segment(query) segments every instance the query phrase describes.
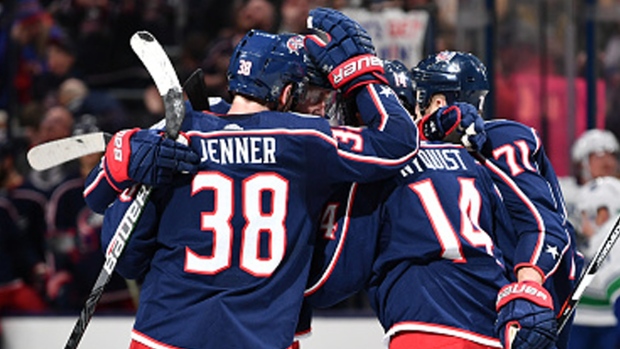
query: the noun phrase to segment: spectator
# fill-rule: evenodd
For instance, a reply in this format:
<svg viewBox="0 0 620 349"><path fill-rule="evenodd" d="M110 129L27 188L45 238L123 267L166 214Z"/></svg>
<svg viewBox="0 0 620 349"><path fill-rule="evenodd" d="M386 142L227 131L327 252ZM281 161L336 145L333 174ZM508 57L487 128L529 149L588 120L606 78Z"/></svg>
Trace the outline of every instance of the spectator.
<svg viewBox="0 0 620 349"><path fill-rule="evenodd" d="M28 244L28 238L18 229L18 212L2 189L0 193L0 314L17 311L40 312L46 309L46 304L36 291L29 285L25 283L21 275L21 268L29 270L35 270L36 260L35 254ZM6 142L5 143L0 146L0 160L2 164L0 168L0 176L3 190L11 177L7 172L8 168L6 159L9 154Z"/></svg>
<svg viewBox="0 0 620 349"><path fill-rule="evenodd" d="M620 282L620 245L616 244L598 271L592 282L586 289L577 308L573 327L571 331L570 344L570 349L593 349L616 348L618 344L618 320L614 313L614 304L618 294ZM620 205L617 200L620 195L620 180L615 177L597 177L584 185L579 192L578 210L581 216L581 231L589 237L589 245L581 248L587 260L592 258L617 219L620 212Z"/></svg>
<svg viewBox="0 0 620 349"><path fill-rule="evenodd" d="M105 132L114 133L119 130L130 126L128 122L124 107L119 101L110 95L102 91L90 90L81 79L71 78L64 81L60 86L58 92L58 102L63 106L70 110L78 122L86 115L94 116L96 120L96 126L101 130Z"/></svg>
<svg viewBox="0 0 620 349"><path fill-rule="evenodd" d="M17 71L13 82L17 91L17 100L21 103L25 103L36 99L34 91L34 80L46 71L46 64L45 57L50 33L54 25L54 20L52 16L40 6L39 2L35 0L21 0L17 2L16 18L11 29L11 38L19 47L19 54Z"/></svg>
<svg viewBox="0 0 620 349"><path fill-rule="evenodd" d="M42 294L44 289L44 283L47 271L45 263L46 248L45 241L46 226L45 221L45 212L47 200L44 194L38 190L18 171L15 161L15 153L16 149L14 145L5 142L0 147L0 187L14 207L17 220L16 228L27 246L29 257L29 263L17 265L18 271L23 280Z"/></svg>
<svg viewBox="0 0 620 349"><path fill-rule="evenodd" d="M39 125L38 129L34 138L37 142L32 144L33 146L42 143L71 136L74 123L74 118L70 111L66 108L62 106L55 106L46 110L45 114ZM43 171L30 171L27 175L29 181L40 191L44 193L48 198L54 188L71 176L76 176L76 163L72 162L64 165L56 167Z"/></svg>
<svg viewBox="0 0 620 349"><path fill-rule="evenodd" d="M267 0L249 0L233 12L236 13L234 26L223 30L214 41L207 51L206 57L202 64L202 68L205 74L205 82L209 96L218 96L230 101L230 96L227 89L226 71L228 67L229 60L234 48L247 31L251 29L257 29L272 32L276 30L276 23L275 18L276 10L274 5Z"/></svg>
<svg viewBox="0 0 620 349"><path fill-rule="evenodd" d="M302 33L306 31L306 27L305 23L310 7L310 2L305 0L283 0L280 9L281 18L279 30L280 33Z"/></svg>
<svg viewBox="0 0 620 349"><path fill-rule="evenodd" d="M93 212L87 207L82 195L84 187L84 178L98 164L102 154L96 153L79 158L79 175L66 180L53 191L50 198L47 213L49 253L53 256L52 260L50 280L47 288L48 296L53 307L58 310L67 311L78 311L83 307L104 261L99 238L103 217ZM124 279L117 274L114 274L100 300L99 307L103 309L110 309L130 311L135 310L132 298ZM99 131L95 124L87 121L76 125L74 134L85 134Z"/></svg>
<svg viewBox="0 0 620 349"><path fill-rule="evenodd" d="M59 86L62 82L68 78L81 76L76 67L76 50L71 39L60 28L56 27L51 30L46 52L46 64L48 68L36 81L35 94L39 100L53 100Z"/></svg>

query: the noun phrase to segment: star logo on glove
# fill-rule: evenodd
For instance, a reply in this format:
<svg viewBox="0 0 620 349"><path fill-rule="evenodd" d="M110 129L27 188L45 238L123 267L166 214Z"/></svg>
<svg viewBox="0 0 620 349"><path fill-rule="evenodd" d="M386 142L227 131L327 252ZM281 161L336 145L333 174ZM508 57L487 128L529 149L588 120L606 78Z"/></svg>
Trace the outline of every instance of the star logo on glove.
<svg viewBox="0 0 620 349"><path fill-rule="evenodd" d="M559 256L559 252L558 251L557 246L555 246L547 245L545 252L551 254L554 260Z"/></svg>
<svg viewBox="0 0 620 349"><path fill-rule="evenodd" d="M381 95L385 95L383 96L389 97L393 94L393 90L390 87L386 86L381 86L381 91L378 93Z"/></svg>

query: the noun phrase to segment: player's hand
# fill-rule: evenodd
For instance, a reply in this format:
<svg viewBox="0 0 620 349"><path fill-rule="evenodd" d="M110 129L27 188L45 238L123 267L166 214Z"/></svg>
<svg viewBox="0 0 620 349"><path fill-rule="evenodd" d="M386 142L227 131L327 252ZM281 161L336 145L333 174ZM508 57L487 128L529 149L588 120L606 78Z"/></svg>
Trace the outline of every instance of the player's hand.
<svg viewBox="0 0 620 349"><path fill-rule="evenodd" d="M496 331L505 349L542 349L553 348L557 338L557 323L553 309L553 301L550 294L540 284L530 281L508 284L499 291L497 303L498 316L496 326Z"/></svg>
<svg viewBox="0 0 620 349"><path fill-rule="evenodd" d="M161 132L154 130L142 130L137 129L118 131L107 146L104 164L104 169L107 177L116 189L123 190L136 183L141 183L153 186L161 186L171 183L174 175L178 173L186 173L193 174L197 172L199 161L199 155L186 145L168 138L164 138ZM184 139L184 135L180 134L178 139Z"/></svg>
<svg viewBox="0 0 620 349"><path fill-rule="evenodd" d="M326 75L334 89L342 91L346 96L358 87L373 83L388 83L384 76L383 61L376 56L374 46L368 32L356 22L339 11L326 8L317 8L310 11L308 19L308 28L313 32L305 37L305 46L310 58L322 73Z"/></svg>
<svg viewBox="0 0 620 349"><path fill-rule="evenodd" d="M470 151L480 151L486 140L486 133L484 127L484 121L475 107L467 103L456 102L452 105L440 108L433 113L422 118L418 124L420 131L427 140L442 140L462 144Z"/></svg>

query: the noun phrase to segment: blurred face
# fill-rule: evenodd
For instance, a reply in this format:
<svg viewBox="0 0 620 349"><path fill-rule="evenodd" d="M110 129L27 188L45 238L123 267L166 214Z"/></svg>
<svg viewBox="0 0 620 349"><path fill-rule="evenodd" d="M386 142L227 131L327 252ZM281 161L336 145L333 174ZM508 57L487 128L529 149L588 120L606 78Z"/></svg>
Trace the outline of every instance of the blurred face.
<svg viewBox="0 0 620 349"><path fill-rule="evenodd" d="M589 165L590 171L592 178L597 178L605 176L617 176L619 171L619 161L617 155L613 153L607 152L600 153L594 153L589 156Z"/></svg>
<svg viewBox="0 0 620 349"><path fill-rule="evenodd" d="M297 112L314 115L320 116L324 116L326 112L327 101L331 98L331 94L335 91L313 86L309 86L307 91L305 95L301 98L297 105L295 109Z"/></svg>
<svg viewBox="0 0 620 349"><path fill-rule="evenodd" d="M39 129L41 143L71 136L73 125L73 116L65 107L51 107L46 113L43 120L42 119Z"/></svg>
<svg viewBox="0 0 620 349"><path fill-rule="evenodd" d="M238 12L237 23L239 27L243 32L254 29L270 30L274 24L275 20L275 9L273 4L266 0L251 0Z"/></svg>
<svg viewBox="0 0 620 349"><path fill-rule="evenodd" d="M58 76L62 76L66 75L74 64L75 58L70 54L54 45L50 45L47 51L47 60L50 70L54 75Z"/></svg>

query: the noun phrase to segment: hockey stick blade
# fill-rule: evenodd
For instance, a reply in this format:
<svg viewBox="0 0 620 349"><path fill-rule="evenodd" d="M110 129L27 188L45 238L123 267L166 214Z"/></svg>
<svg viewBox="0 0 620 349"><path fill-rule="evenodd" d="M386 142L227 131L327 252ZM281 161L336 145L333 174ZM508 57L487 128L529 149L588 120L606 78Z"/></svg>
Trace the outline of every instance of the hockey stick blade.
<svg viewBox="0 0 620 349"><path fill-rule="evenodd" d="M111 139L111 135L103 132L92 133L74 136L44 143L36 146L30 149L27 154L27 158L28 162L33 169L39 171L46 170L86 155L102 152L104 152L108 141Z"/></svg>
<svg viewBox="0 0 620 349"><path fill-rule="evenodd" d="M620 217L618 217L612 229L607 235L588 265L581 275L577 283L569 296L564 303L558 315L558 333L560 333L568 321L568 320L574 311L585 290L591 283L602 264L620 236Z"/></svg>
<svg viewBox="0 0 620 349"><path fill-rule="evenodd" d="M31 167L38 171L43 171L62 164L93 153L105 152L106 146L113 135L102 132L98 132L89 134L69 137L37 145L28 151L27 156L28 161ZM202 70L199 68L184 82L183 89L194 109L199 110L210 110L209 101L204 83Z"/></svg>
<svg viewBox="0 0 620 349"><path fill-rule="evenodd" d="M204 74L201 68L196 69L184 83L183 85L183 89L194 110L209 111L210 109L210 105L208 99L207 89L204 80Z"/></svg>
<svg viewBox="0 0 620 349"><path fill-rule="evenodd" d="M134 34L130 40L130 44L135 53L143 63L154 81L156 86L162 97L166 112L166 136L176 140L184 115L183 96L180 83L173 66L163 48L150 33L142 31ZM106 249L104 265L94 285L66 344L64 349L76 349L94 313L96 307L121 255L125 248L146 205L153 188L145 185L138 185L135 198L125 212Z"/></svg>
<svg viewBox="0 0 620 349"><path fill-rule="evenodd" d="M182 89L177 75L164 72L175 72L172 64L163 48L149 32L143 31L139 31L132 36L130 40L130 44L135 53L139 56L142 62L155 81L158 90L164 101L166 125L166 132L169 138L176 139L184 116L183 95ZM154 74L160 74L158 82ZM166 57L166 59L161 59L161 57Z"/></svg>

